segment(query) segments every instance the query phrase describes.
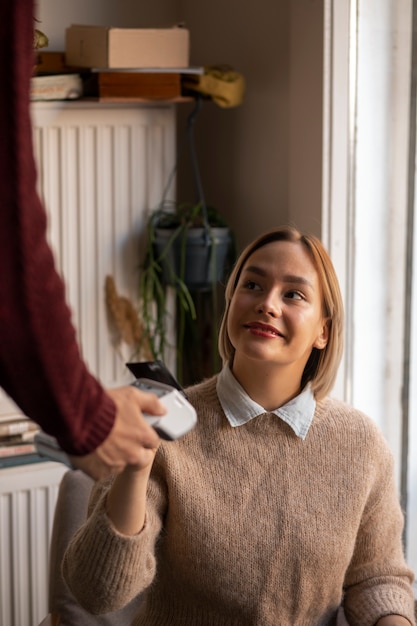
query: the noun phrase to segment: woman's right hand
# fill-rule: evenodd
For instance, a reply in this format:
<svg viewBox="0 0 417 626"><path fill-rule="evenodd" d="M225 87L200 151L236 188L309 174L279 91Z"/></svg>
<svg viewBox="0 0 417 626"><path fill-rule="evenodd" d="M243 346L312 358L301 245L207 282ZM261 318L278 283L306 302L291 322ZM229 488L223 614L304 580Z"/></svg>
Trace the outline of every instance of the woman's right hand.
<svg viewBox="0 0 417 626"><path fill-rule="evenodd" d="M146 494L148 481L157 449L144 449L140 463L135 465L128 465L121 473L117 475L109 491L106 504L107 514L115 527L121 534L131 536L140 532L144 526L146 509Z"/></svg>
<svg viewBox="0 0 417 626"><path fill-rule="evenodd" d="M148 481L156 453L160 443L160 439L153 430L152 446L149 441L136 447L135 456L130 458L128 463L123 470L116 477L108 493L106 502L107 514L115 527L120 533L130 536L136 534L141 531L145 523L146 501L146 494ZM141 408L152 414L163 414L166 410L155 394L134 390L141 395ZM150 428L142 416L146 430Z"/></svg>

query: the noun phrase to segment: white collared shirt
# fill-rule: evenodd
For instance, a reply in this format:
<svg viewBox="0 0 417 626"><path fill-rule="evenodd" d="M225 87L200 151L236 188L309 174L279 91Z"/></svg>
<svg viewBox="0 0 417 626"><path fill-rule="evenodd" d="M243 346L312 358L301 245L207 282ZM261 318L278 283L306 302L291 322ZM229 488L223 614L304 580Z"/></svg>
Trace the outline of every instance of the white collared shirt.
<svg viewBox="0 0 417 626"><path fill-rule="evenodd" d="M237 427L266 412L273 413L289 425L298 437L305 439L314 416L316 402L311 388L308 384L300 394L282 406L272 411L267 411L260 405L254 402L235 378L227 364L219 374L217 380L217 393L224 412L231 426Z"/></svg>

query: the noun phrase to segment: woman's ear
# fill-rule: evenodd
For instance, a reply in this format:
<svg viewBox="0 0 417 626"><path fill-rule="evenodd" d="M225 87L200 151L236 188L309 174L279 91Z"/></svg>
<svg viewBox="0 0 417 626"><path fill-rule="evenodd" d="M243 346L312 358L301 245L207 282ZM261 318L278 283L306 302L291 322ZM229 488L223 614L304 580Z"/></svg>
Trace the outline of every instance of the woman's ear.
<svg viewBox="0 0 417 626"><path fill-rule="evenodd" d="M317 338L315 342L314 347L320 350L324 349L325 348L327 344L329 339L329 335L330 319L328 318L323 321L323 325L320 333Z"/></svg>

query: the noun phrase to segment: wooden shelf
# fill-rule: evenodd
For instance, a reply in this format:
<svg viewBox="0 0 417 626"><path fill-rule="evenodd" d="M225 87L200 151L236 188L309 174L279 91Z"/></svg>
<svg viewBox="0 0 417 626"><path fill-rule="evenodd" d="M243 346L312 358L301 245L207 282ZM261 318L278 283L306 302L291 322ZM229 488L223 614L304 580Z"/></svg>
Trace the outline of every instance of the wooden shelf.
<svg viewBox="0 0 417 626"><path fill-rule="evenodd" d="M121 105L119 106L140 105L148 107L161 107L179 104L194 102L194 98L190 96L170 99L149 99L132 97L114 98L85 97L69 100L32 100L30 105L36 108L55 107L63 108L67 107L76 108L82 108L100 105L107 106Z"/></svg>
<svg viewBox="0 0 417 626"><path fill-rule="evenodd" d="M194 101L194 98L190 96L183 96L170 99L149 99L133 97L88 97L80 98L79 101L95 102L112 103L131 103L160 104L164 104L192 102Z"/></svg>

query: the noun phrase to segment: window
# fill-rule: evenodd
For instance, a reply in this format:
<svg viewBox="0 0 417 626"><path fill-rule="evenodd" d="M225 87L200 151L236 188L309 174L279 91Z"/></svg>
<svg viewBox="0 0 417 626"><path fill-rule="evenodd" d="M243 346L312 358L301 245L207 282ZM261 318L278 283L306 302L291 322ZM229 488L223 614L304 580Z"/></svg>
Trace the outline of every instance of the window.
<svg viewBox="0 0 417 626"><path fill-rule="evenodd" d="M405 539L408 562L417 572L417 536L411 529L417 527L417 390L411 383L417 379L417 271L411 272L417 252L415 186L415 112L416 86L411 80L417 69L411 62L413 0L325 0L324 104L323 239L331 254L340 277L347 312L347 328L345 356L334 393L369 414L381 427L393 451L396 461L397 481L406 513Z"/></svg>

